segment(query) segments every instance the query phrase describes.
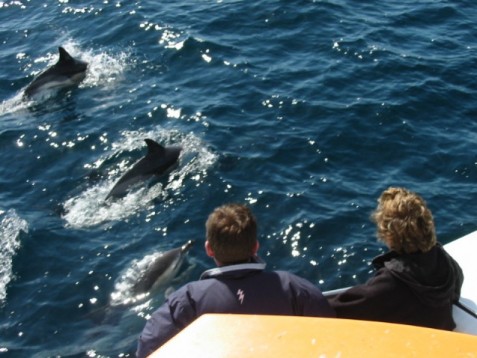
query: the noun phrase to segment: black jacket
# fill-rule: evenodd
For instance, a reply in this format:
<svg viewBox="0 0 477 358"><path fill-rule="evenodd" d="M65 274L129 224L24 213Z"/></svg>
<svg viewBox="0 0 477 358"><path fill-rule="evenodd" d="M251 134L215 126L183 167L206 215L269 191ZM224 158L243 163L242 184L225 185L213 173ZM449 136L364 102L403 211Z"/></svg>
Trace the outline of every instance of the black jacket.
<svg viewBox="0 0 477 358"><path fill-rule="evenodd" d="M338 317L390 322L415 325L450 330L455 329L455 323L452 317L452 304L459 299L460 291L463 281L463 273L456 261L443 249L441 245L437 244L427 253L404 254L400 255L392 251L375 258L372 263L376 270L375 276L364 284L355 286L336 296L329 299L330 304L335 310Z"/></svg>
<svg viewBox="0 0 477 358"><path fill-rule="evenodd" d="M187 284L169 296L165 303L153 314L146 324L139 339L137 357L144 357L151 353L175 335L202 314L209 313L262 314L336 317L335 314L318 288L306 280L290 273L281 271L264 272L265 264L261 263L247 263L214 268L203 273L200 280Z"/></svg>

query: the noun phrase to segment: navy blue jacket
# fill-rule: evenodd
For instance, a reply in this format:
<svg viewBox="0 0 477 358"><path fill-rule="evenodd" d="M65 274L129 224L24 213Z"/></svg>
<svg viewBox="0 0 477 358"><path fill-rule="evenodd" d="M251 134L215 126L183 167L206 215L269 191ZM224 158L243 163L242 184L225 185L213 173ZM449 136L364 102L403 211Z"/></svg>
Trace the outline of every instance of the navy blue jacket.
<svg viewBox="0 0 477 358"><path fill-rule="evenodd" d="M202 314L209 313L261 314L335 317L335 313L317 287L308 281L293 274L281 271L265 272L265 263L246 263L214 268L203 273L200 280L189 283L170 295L166 301L152 316L147 322L139 339L137 354L139 358L146 357L175 335Z"/></svg>

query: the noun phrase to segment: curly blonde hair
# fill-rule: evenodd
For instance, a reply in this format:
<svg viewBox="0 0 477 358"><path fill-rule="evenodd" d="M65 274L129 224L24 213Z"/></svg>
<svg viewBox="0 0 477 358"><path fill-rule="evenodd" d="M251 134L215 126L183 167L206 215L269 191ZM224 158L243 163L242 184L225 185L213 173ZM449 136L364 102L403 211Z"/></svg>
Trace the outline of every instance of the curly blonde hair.
<svg viewBox="0 0 477 358"><path fill-rule="evenodd" d="M390 249L400 253L428 252L436 243L436 238L434 220L431 212L427 207L425 202L419 195L404 188L400 188L390 187L383 192L378 200L378 205L371 217L377 226L377 233L378 239L386 244Z"/></svg>

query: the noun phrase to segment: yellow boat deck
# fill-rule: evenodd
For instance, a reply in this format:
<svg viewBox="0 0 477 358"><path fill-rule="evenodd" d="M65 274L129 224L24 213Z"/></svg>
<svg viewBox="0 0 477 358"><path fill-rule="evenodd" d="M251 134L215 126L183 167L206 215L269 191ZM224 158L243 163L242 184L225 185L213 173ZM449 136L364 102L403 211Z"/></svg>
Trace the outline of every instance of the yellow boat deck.
<svg viewBox="0 0 477 358"><path fill-rule="evenodd" d="M387 323L340 319L282 316L211 314L207 314L200 317L149 357L155 358L172 357L200 357L215 358L222 357L256 357L260 358L277 357L312 357L319 358L338 357L342 358L351 357L456 357L477 358L477 336L420 327Z"/></svg>

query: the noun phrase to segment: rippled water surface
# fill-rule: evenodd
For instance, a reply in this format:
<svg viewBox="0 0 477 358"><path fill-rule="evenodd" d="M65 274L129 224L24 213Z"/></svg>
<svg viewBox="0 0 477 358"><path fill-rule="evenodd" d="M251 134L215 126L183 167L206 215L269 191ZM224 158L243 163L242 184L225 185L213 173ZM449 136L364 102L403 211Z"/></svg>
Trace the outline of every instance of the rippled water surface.
<svg viewBox="0 0 477 358"><path fill-rule="evenodd" d="M376 242L369 216L381 191L391 185L405 186L423 195L434 213L440 241L444 243L476 229L477 165L476 145L477 5L474 1L250 1L46 1L0 1L0 326L0 355L16 357L132 357L138 336L148 315L162 302L167 292L197 277L212 264L203 251L204 222L211 209L225 202L245 202L253 208L260 225L261 254L271 268L287 269L305 277L327 290L362 282L369 277L369 261L384 249ZM112 202L103 201L115 182L146 152L145 137L166 145L183 146L178 165L165 177L135 188L128 196ZM86 77L79 86L24 100L21 94L33 77L58 60L58 46L64 46L73 56L90 62ZM179 246L191 238L197 241L177 276L150 295L134 296L130 289L143 267L156 253Z"/></svg>

